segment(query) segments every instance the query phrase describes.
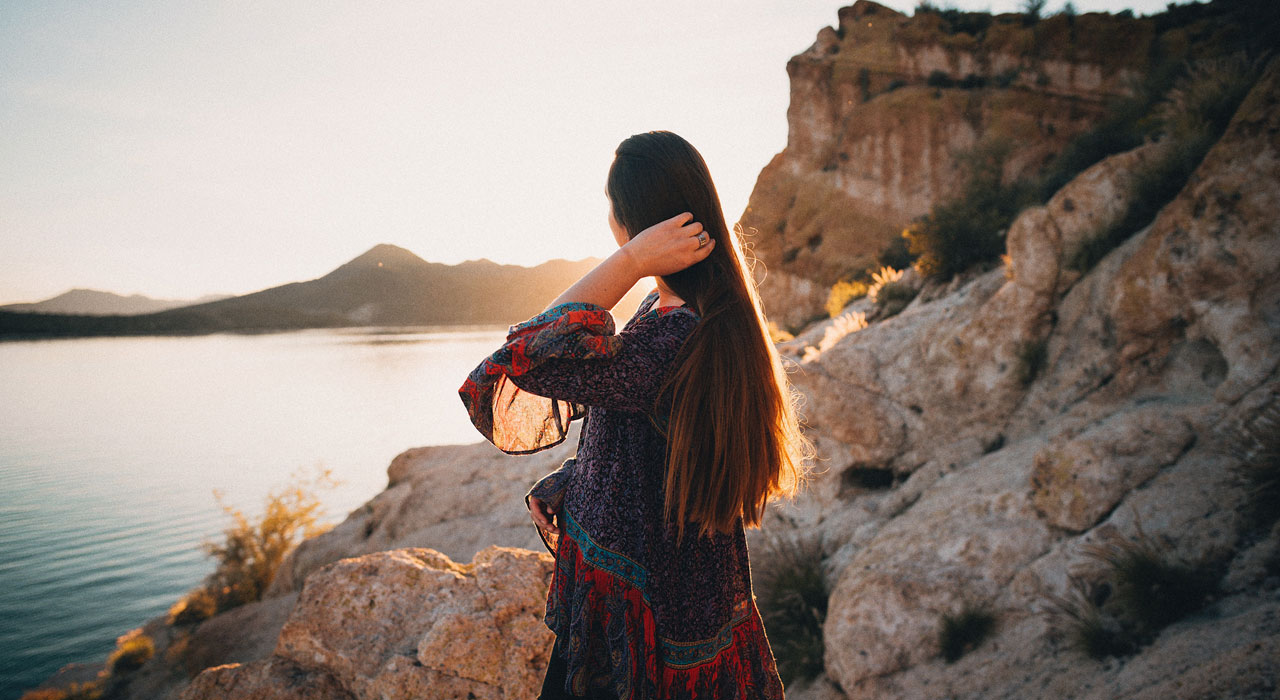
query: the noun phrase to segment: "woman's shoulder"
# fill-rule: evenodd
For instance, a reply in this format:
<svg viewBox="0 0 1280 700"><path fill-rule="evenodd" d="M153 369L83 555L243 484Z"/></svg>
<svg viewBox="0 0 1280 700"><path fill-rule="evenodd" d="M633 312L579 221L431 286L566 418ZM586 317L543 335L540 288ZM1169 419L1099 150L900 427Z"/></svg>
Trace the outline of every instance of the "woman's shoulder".
<svg viewBox="0 0 1280 700"><path fill-rule="evenodd" d="M687 304L678 306L655 306L660 293L656 288L647 295L639 306L627 325L631 326L642 322L651 329L664 328L678 331L695 324L700 318L696 311Z"/></svg>
<svg viewBox="0 0 1280 700"><path fill-rule="evenodd" d="M665 334L681 336L689 334L696 327L700 319L695 311L685 306L671 306L654 308L636 315L627 325L627 329L633 332L643 332L647 334Z"/></svg>

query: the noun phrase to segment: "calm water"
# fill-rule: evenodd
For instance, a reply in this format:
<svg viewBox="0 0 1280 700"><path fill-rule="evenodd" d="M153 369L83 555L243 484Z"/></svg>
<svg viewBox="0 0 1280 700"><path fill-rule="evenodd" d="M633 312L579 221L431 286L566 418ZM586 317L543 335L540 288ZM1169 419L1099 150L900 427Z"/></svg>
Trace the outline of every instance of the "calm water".
<svg viewBox="0 0 1280 700"><path fill-rule="evenodd" d="M386 468L393 457L412 446L480 441L455 393L468 371L503 341L504 328L418 331L333 330L253 335L222 334L196 337L86 339L0 343L0 698L15 698L70 661L101 661L114 647L116 637L161 613L214 568L200 548L201 541L218 539L229 521L214 498L214 488L224 493L223 501L252 515L259 513L266 493L288 482L291 473L330 468L341 485L319 493L327 507L321 519L335 523L386 487Z"/></svg>

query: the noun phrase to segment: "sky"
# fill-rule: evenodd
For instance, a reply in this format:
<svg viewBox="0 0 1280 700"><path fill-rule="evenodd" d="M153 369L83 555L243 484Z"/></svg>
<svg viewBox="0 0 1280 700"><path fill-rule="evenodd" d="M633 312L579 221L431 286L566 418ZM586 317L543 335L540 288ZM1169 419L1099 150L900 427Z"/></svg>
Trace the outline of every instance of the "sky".
<svg viewBox="0 0 1280 700"><path fill-rule="evenodd" d="M520 2L500 0L479 3L434 1L86 2L0 0L0 304L38 300L78 287L180 300L213 293L240 294L320 276L378 243L395 243L430 261L452 264L477 258L530 266L552 258L604 257L617 248L608 229L604 181L616 144L633 133L669 129L688 139L707 160L731 225L741 215L759 171L786 145L787 59L805 50L845 3L809 0ZM1165 2L1114 3L1077 0L1076 11L1133 9L1138 14L1158 12ZM1015 11L1022 2L961 2L934 3L968 10ZM908 13L916 2L885 2Z"/></svg>

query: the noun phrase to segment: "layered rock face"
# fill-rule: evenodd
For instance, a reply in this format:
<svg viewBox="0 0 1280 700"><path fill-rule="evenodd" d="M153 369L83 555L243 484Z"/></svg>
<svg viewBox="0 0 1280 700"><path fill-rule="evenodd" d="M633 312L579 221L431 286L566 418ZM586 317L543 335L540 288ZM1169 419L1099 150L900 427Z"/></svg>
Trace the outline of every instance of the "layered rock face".
<svg viewBox="0 0 1280 700"><path fill-rule="evenodd" d="M823 28L811 48L791 59L787 67L791 83L787 146L761 173L740 223L750 232L756 254L765 264L761 292L768 315L782 326L800 326L821 311L831 284L874 263L877 254L912 221L964 183L958 155L982 142L1004 141L1010 148L1004 172L1009 179L1038 172L1073 136L1097 122L1107 101L1129 92L1140 77L1153 36L1151 22L1103 15L1051 18L1028 28L1016 16L997 18L980 42L967 33L948 33L937 14L919 13L911 18L868 0L840 9L838 28Z"/></svg>

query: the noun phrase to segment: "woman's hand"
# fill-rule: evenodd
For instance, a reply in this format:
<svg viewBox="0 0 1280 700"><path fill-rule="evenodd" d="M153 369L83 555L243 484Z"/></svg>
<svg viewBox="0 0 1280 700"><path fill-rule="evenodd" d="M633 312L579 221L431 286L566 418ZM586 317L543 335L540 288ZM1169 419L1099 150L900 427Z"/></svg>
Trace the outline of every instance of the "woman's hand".
<svg viewBox="0 0 1280 700"><path fill-rule="evenodd" d="M556 512L550 508L550 506L536 497L530 495L529 500L530 510L533 521L538 528L554 534L559 534L559 529L553 522Z"/></svg>
<svg viewBox="0 0 1280 700"><path fill-rule="evenodd" d="M622 249L628 253L641 277L668 275L684 269L706 258L712 251L716 244L700 223L692 220L692 213L685 212L645 229L626 243ZM705 243L700 246L700 239L706 239Z"/></svg>

